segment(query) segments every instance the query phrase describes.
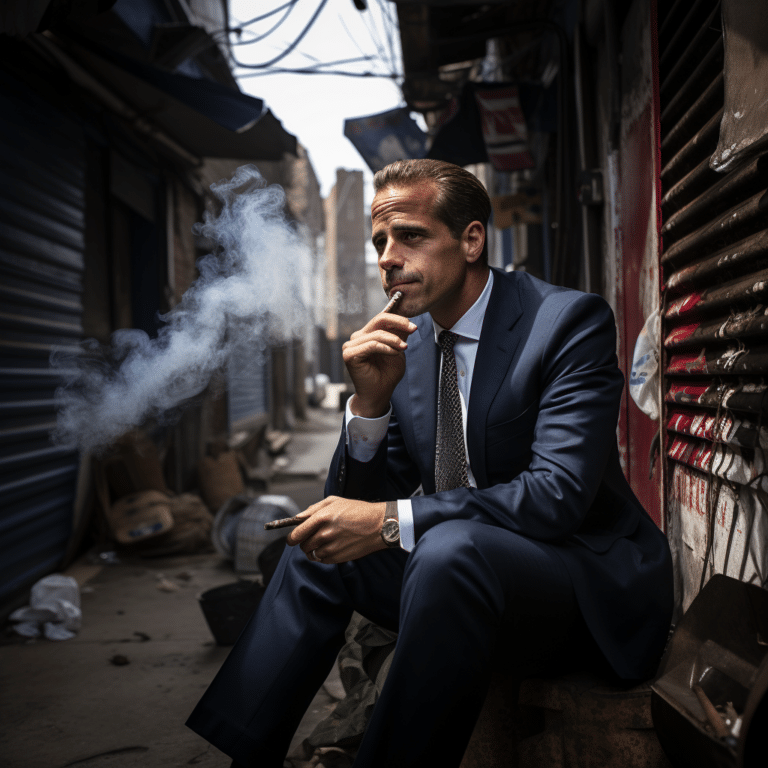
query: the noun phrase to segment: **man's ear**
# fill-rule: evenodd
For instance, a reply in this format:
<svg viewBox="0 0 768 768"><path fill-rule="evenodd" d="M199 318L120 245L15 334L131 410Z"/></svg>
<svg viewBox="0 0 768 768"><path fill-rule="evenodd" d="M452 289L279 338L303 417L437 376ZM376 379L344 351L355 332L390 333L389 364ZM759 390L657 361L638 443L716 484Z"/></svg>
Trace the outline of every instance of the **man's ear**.
<svg viewBox="0 0 768 768"><path fill-rule="evenodd" d="M478 261L482 254L485 241L485 227L478 221L472 221L466 228L462 237L465 246L466 260L469 263L474 263Z"/></svg>

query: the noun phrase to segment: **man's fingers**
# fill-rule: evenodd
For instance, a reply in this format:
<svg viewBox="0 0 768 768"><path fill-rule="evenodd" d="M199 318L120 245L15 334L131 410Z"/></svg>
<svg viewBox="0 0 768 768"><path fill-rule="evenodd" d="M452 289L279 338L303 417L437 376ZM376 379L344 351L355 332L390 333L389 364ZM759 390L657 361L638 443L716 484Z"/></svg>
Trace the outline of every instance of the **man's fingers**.
<svg viewBox="0 0 768 768"><path fill-rule="evenodd" d="M315 530L317 526L312 527L303 522L290 532L287 538L287 542L290 547L300 543ZM305 520L308 521L320 511L339 497L330 496L314 504L309 507L297 517L302 516L306 516ZM317 525L322 524L318 521Z"/></svg>
<svg viewBox="0 0 768 768"><path fill-rule="evenodd" d="M306 553L321 546L329 540L329 532L321 525L320 527L316 527L311 533L304 537L300 543L300 548ZM323 520L323 522L327 522L327 520Z"/></svg>
<svg viewBox="0 0 768 768"><path fill-rule="evenodd" d="M342 348L342 352L345 363L358 360L365 360L372 356L382 354L386 355L401 354L407 347L407 343L392 334L384 332L378 332L369 336L345 343Z"/></svg>
<svg viewBox="0 0 768 768"><path fill-rule="evenodd" d="M318 528L322 526L324 518L316 512L305 520L306 521L298 525L287 537L287 545L294 546L307 540L307 538L313 535Z"/></svg>
<svg viewBox="0 0 768 768"><path fill-rule="evenodd" d="M351 350L355 349L369 341L374 340L391 346L396 349L405 349L408 343L396 334L383 329L378 329L345 342L343 346L343 350Z"/></svg>
<svg viewBox="0 0 768 768"><path fill-rule="evenodd" d="M402 338L405 338L416 330L417 326L407 318L389 313L380 313L372 318L363 328L354 332L351 336L351 340L377 330L386 330L396 334Z"/></svg>
<svg viewBox="0 0 768 768"><path fill-rule="evenodd" d="M395 348L385 343L374 340L369 340L349 349L343 350L343 359L346 364L357 359L362 360L377 355L397 356L403 354L403 348L399 347Z"/></svg>

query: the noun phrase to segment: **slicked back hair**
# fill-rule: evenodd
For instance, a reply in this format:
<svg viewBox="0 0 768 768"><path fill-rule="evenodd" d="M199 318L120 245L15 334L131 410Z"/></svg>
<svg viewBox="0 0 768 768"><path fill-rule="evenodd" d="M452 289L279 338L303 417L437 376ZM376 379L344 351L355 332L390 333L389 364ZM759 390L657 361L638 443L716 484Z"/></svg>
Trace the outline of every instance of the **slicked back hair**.
<svg viewBox="0 0 768 768"><path fill-rule="evenodd" d="M489 196L484 186L475 176L459 166L439 160L420 159L396 161L376 173L374 177L374 189L376 193L390 186L407 186L423 181L432 181L437 189L433 210L434 216L446 225L451 233L456 239L460 239L467 226L475 220L482 223L486 233L481 259L482 264L488 264L487 228L491 212L491 204Z"/></svg>

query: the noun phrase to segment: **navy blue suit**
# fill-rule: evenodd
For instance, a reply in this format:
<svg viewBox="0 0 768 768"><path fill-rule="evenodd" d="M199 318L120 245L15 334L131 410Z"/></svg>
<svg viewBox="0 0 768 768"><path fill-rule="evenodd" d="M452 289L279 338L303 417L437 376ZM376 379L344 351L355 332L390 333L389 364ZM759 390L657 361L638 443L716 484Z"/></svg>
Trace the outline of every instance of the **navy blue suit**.
<svg viewBox="0 0 768 768"><path fill-rule="evenodd" d="M416 544L412 552L385 550L339 566L310 563L297 547L287 551L261 605L188 724L244 765L280 765L292 733L333 662L352 609L400 633L393 663L355 764L361 766L414 766L436 761L458 766L488 685L492 656L501 643L512 643L508 656L517 657L515 642L553 619L573 628L576 616L617 675L630 680L649 675L663 648L672 612L672 571L668 543L636 499L621 471L615 437L623 380L615 355L615 326L611 310L602 298L552 286L525 274L497 271L481 334L470 393L467 438L470 462L478 487L435 493L434 466L439 355L429 315L413 319L419 329L410 336L405 375L392 396L393 413L386 438L371 461L362 464L347 456L343 431L326 486L326 494L369 500L407 499L421 484L425 495L412 498Z"/></svg>

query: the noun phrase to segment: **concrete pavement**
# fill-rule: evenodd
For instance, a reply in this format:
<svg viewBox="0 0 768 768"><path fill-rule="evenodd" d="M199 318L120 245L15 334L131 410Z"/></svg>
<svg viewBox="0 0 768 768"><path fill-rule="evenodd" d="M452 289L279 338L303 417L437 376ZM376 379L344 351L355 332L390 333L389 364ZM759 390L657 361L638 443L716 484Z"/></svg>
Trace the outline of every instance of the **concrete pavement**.
<svg viewBox="0 0 768 768"><path fill-rule="evenodd" d="M230 650L215 645L197 601L197 594L237 579L229 564L214 554L157 559L123 558L118 566L90 566L83 559L68 571L80 583L83 625L76 638L64 642L28 641L6 632L0 646L0 764L6 768L106 768L196 766L200 768L225 768L231 761L183 725L186 718ZM291 496L302 509L321 499L325 473L338 438L342 415L334 410L312 409L307 420L298 426L268 492ZM293 742L291 766L302 767L300 743L331 710L342 692L338 676L334 673L314 701Z"/></svg>

